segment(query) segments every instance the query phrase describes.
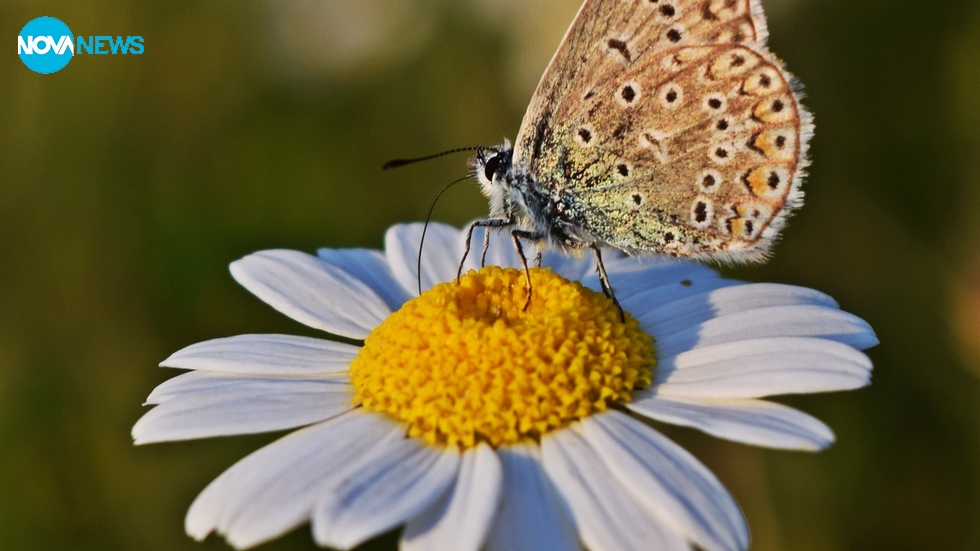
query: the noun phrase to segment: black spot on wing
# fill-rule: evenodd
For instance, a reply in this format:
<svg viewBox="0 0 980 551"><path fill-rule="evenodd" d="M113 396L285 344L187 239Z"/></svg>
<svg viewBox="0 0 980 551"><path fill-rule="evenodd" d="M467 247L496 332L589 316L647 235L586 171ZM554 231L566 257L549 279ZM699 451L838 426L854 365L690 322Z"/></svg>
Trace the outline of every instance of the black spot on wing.
<svg viewBox="0 0 980 551"><path fill-rule="evenodd" d="M703 222L707 219L707 204L703 202L698 202L695 207L694 211L695 219L698 223Z"/></svg>
<svg viewBox="0 0 980 551"><path fill-rule="evenodd" d="M780 176L775 172L771 172L768 178L767 182L769 187L774 190L778 188L778 187L781 182Z"/></svg>
<svg viewBox="0 0 980 551"><path fill-rule="evenodd" d="M627 85L622 88L621 93L622 98L628 103L632 103L636 96L636 93L632 86Z"/></svg>
<svg viewBox="0 0 980 551"><path fill-rule="evenodd" d="M719 18L710 10L711 0L705 0L702 5L701 12L702 19L708 21L715 21Z"/></svg>
<svg viewBox="0 0 980 551"><path fill-rule="evenodd" d="M624 57L626 61L631 61L631 54L629 50L628 45L624 41L614 38L608 38L607 41L607 46L612 49L620 53Z"/></svg>

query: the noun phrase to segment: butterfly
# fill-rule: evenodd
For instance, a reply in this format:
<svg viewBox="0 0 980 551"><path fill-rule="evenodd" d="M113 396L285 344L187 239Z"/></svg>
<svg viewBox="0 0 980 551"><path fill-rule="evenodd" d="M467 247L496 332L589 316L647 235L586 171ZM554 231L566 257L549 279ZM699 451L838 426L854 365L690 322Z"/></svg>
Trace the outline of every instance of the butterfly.
<svg viewBox="0 0 980 551"><path fill-rule="evenodd" d="M476 227L509 229L527 270L521 240L570 252L593 249L604 292L615 300L603 268L600 247L609 247L631 254L651 253L733 264L764 260L792 210L802 205L801 183L807 162L807 143L813 131L812 117L800 103L801 87L766 46L767 28L760 0L585 0L533 94L514 144L478 149L469 166L490 203L491 217L471 224L466 245Z"/></svg>

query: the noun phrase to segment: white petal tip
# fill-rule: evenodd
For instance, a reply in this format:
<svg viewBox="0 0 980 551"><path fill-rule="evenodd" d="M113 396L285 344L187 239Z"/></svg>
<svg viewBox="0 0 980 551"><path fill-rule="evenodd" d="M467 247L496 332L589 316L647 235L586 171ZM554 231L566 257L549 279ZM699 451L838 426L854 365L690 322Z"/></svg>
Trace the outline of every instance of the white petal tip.
<svg viewBox="0 0 980 551"><path fill-rule="evenodd" d="M187 530L187 535L193 539L198 542L203 542L207 538L210 533L210 531L202 533L193 533Z"/></svg>
<svg viewBox="0 0 980 551"><path fill-rule="evenodd" d="M821 452L829 448L835 441L835 437L831 434L828 439L820 440L802 440L794 444L790 443L783 445L779 445L767 444L766 447L788 451L795 451L816 453Z"/></svg>
<svg viewBox="0 0 980 551"><path fill-rule="evenodd" d="M315 535L314 540L320 547L324 547L341 551L348 551L363 541L348 541L345 539L329 539L322 537L316 537Z"/></svg>
<svg viewBox="0 0 980 551"><path fill-rule="evenodd" d="M202 524L204 523L196 522L190 518L185 518L185 533L194 540L200 542L204 541L214 530L213 526Z"/></svg>
<svg viewBox="0 0 980 551"><path fill-rule="evenodd" d="M145 432L141 424L138 421L131 430L131 436L134 441L134 445L140 445L146 443L146 439L144 438Z"/></svg>
<svg viewBox="0 0 980 551"><path fill-rule="evenodd" d="M257 541L253 539L244 539L236 538L233 536L229 536L225 538L229 545L235 549L242 550L251 548L261 544L268 540L269 538Z"/></svg>

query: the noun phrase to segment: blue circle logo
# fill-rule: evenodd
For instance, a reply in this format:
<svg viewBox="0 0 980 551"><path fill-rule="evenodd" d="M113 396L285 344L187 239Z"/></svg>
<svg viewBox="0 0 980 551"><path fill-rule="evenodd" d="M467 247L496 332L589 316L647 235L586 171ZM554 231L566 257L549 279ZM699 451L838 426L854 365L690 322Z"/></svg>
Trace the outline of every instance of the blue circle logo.
<svg viewBox="0 0 980 551"><path fill-rule="evenodd" d="M18 54L23 63L31 70L41 74L49 74L57 71L65 67L73 57L75 48L73 36L67 25L58 19L51 17L43 16L32 20L23 27L18 36Z"/></svg>

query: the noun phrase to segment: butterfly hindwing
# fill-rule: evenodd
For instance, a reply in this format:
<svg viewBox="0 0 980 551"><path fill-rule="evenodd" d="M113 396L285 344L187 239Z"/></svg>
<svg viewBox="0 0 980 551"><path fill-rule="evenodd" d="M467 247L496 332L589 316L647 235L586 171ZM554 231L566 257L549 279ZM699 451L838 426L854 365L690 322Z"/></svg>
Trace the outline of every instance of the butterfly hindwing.
<svg viewBox="0 0 980 551"><path fill-rule="evenodd" d="M790 76L764 46L765 25L758 2L727 0L588 0L572 25L534 95L515 145L514 162L533 175L538 185L568 208L565 217L595 239L625 250L662 252L684 256L745 260L763 256L790 209L800 203L799 185L809 130L809 116L799 104Z"/></svg>

